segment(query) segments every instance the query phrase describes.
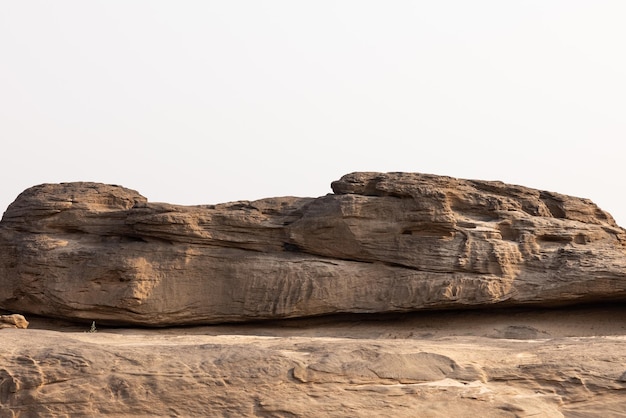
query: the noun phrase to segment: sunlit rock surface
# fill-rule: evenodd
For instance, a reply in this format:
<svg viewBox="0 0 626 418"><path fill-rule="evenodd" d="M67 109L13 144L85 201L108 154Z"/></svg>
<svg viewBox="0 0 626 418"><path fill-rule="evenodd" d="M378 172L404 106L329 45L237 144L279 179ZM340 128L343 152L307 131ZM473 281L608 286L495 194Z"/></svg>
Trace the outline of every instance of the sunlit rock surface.
<svg viewBox="0 0 626 418"><path fill-rule="evenodd" d="M89 183L45 184L28 189L7 209L0 223L0 308L17 312L102 323L159 326L179 324L200 324L312 316L339 313L383 313L456 308L530 305L551 306L584 302L626 300L626 234L611 217L588 200L497 182L467 180L413 173L352 173L331 184L334 193L318 198L285 197L192 207L149 202L137 192L118 186Z"/></svg>
<svg viewBox="0 0 626 418"><path fill-rule="evenodd" d="M420 312L409 314L331 317L260 322L249 324L145 329L97 327L92 333L89 324L67 326L32 317L30 329L0 329L0 417L107 417L338 417L592 417L623 417L626 410L626 310L620 305L522 310Z"/></svg>

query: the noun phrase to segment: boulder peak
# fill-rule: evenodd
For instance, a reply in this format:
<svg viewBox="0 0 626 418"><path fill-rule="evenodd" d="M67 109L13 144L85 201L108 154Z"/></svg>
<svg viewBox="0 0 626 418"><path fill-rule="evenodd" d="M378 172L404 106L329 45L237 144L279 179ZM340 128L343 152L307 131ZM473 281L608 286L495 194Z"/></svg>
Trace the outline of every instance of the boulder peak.
<svg viewBox="0 0 626 418"><path fill-rule="evenodd" d="M356 194L366 196L384 196L411 197L438 196L451 207L457 206L458 210L482 208L487 211L524 211L530 215L564 219L596 224L605 224L611 227L618 227L612 216L601 209L589 199L581 198L504 183L499 181L466 180L429 174L399 172L387 173L365 172L354 172L344 176L339 180L332 182L331 187L335 194Z"/></svg>

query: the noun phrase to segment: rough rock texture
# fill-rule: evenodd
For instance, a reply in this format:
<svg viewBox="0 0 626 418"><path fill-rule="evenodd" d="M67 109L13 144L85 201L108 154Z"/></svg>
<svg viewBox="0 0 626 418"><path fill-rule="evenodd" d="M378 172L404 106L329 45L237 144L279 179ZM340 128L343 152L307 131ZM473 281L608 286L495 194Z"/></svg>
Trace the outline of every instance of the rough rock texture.
<svg viewBox="0 0 626 418"><path fill-rule="evenodd" d="M17 314L13 314L9 315L0 315L0 329L7 328L20 328L24 329L28 327L29 323L24 316Z"/></svg>
<svg viewBox="0 0 626 418"><path fill-rule="evenodd" d="M423 417L626 417L626 310L622 307L531 311L453 311L398 315L369 321L358 318L322 318L229 326L225 325L161 329L101 329L90 334L86 323L81 329L63 327L45 328L34 318L30 330L9 329L0 331L0 417L81 417L85 416L140 417Z"/></svg>
<svg viewBox="0 0 626 418"><path fill-rule="evenodd" d="M314 199L289 197L190 207L148 202L137 192L117 186L89 183L45 184L25 190L8 209L0 224L0 308L19 312L114 324L173 325L294 317L339 313L401 312L428 309L523 305L549 305L626 299L626 232L591 201L497 182L475 181L412 173L353 173L332 184L334 194Z"/></svg>
<svg viewBox="0 0 626 418"><path fill-rule="evenodd" d="M0 330L0 417L135 416L354 417L626 417L626 278L626 232L590 201L511 185L405 173L353 173L332 184L335 194L313 199L292 197L194 207L150 203L135 191L91 182L35 186L20 195L0 221L0 309L84 321L83 325L30 316L30 328ZM257 320L264 322L175 328L107 328L107 324L173 325ZM29 325L22 315L5 315L0 322L14 327ZM348 315L271 321L279 318L312 316L337 313ZM602 302L595 305L576 305L581 302Z"/></svg>

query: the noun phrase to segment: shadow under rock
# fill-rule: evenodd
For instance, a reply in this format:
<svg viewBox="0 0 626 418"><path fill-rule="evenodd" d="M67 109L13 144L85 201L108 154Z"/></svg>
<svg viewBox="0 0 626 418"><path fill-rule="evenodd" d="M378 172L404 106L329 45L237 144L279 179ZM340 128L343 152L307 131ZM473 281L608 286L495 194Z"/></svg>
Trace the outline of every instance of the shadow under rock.
<svg viewBox="0 0 626 418"><path fill-rule="evenodd" d="M341 314L313 317L225 324L155 328L141 327L114 327L95 324L97 332L146 334L199 335L250 335L274 337L308 337L407 339L431 339L452 336L472 336L522 340L566 337L615 336L626 335L626 306L622 304L592 304L554 308L511 308L464 310L428 311L405 313L373 314ZM29 315L30 328L66 332L91 332L91 323L78 323Z"/></svg>

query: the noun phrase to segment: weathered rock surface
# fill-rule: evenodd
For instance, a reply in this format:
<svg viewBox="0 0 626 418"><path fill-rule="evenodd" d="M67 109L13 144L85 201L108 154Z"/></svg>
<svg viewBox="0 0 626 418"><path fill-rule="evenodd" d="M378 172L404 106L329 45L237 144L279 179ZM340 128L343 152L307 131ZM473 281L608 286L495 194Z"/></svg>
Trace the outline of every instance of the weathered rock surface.
<svg viewBox="0 0 626 418"><path fill-rule="evenodd" d="M149 202L137 192L117 186L88 183L45 184L25 190L7 210L0 224L0 308L18 312L113 324L171 325L310 316L346 312L360 313L413 311L427 309L527 305L549 305L626 299L626 232L589 200L500 183L407 173L353 173L332 184L334 194L313 199L288 197L189 207Z"/></svg>
<svg viewBox="0 0 626 418"><path fill-rule="evenodd" d="M28 327L29 323L28 322L23 315L15 314L9 315L0 315L0 329L5 328L20 328L24 329Z"/></svg>
<svg viewBox="0 0 626 418"><path fill-rule="evenodd" d="M398 315L367 321L362 318L323 318L250 324L150 329L100 329L95 333L86 332L90 326L50 328L33 318L30 330L8 329L0 331L0 417L76 417L80 416L195 417L233 416L240 417L549 417L626 417L626 366L623 353L626 349L626 311L622 306L526 311L453 311Z"/></svg>

